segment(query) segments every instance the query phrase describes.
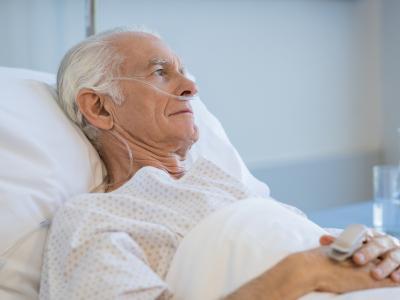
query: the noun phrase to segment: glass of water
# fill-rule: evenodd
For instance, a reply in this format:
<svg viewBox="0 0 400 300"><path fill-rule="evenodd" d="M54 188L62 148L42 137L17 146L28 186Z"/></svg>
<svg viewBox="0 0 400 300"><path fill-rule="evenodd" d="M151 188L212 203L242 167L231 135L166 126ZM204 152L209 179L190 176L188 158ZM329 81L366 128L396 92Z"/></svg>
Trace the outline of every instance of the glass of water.
<svg viewBox="0 0 400 300"><path fill-rule="evenodd" d="M400 237L400 170L398 165L378 165L373 168L374 199L373 212L373 224L375 228L397 237Z"/></svg>

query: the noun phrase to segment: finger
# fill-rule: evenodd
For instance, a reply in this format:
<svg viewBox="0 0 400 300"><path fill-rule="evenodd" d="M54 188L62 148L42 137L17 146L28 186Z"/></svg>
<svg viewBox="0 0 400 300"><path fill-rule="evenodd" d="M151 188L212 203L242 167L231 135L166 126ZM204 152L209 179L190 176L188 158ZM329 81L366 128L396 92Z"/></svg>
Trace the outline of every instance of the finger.
<svg viewBox="0 0 400 300"><path fill-rule="evenodd" d="M374 278L379 280L387 277L393 272L399 268L400 264L400 249L396 249L391 251L385 256L385 258L382 262L378 264L378 266L371 270L371 274Z"/></svg>
<svg viewBox="0 0 400 300"><path fill-rule="evenodd" d="M335 240L336 239L332 236L328 235L322 235L320 238L319 243L320 241L320 245L325 246L332 244Z"/></svg>
<svg viewBox="0 0 400 300"><path fill-rule="evenodd" d="M398 268L398 269L391 273L390 278L391 276L392 280L398 283L400 283L400 268Z"/></svg>
<svg viewBox="0 0 400 300"><path fill-rule="evenodd" d="M383 231L379 230L375 228L368 228L368 232L367 234L372 237L383 236L388 235Z"/></svg>
<svg viewBox="0 0 400 300"><path fill-rule="evenodd" d="M394 282L391 278L385 278L381 280L373 280L374 282L370 288L374 288L391 287L399 287L399 283L398 282Z"/></svg>
<svg viewBox="0 0 400 300"><path fill-rule="evenodd" d="M393 239L389 236L379 236L371 239L371 241L363 245L361 249L356 252L353 256L353 260L356 264L363 265L369 262L391 250L396 246Z"/></svg>

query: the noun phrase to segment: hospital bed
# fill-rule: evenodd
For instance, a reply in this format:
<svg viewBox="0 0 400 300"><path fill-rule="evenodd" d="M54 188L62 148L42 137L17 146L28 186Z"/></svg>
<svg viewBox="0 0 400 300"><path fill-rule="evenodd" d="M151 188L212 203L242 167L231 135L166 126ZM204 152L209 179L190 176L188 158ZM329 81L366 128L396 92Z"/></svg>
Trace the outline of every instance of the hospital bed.
<svg viewBox="0 0 400 300"><path fill-rule="evenodd" d="M79 129L66 117L55 101L54 75L28 70L0 67L0 87L2 94L0 105L0 162L0 299L38 299L43 249L52 215L62 203L77 194L88 192L101 183L104 176L104 168L96 151ZM274 220L280 214L265 210L262 218L255 218L263 210L247 200L240 209L247 212L248 219L261 221L241 224L238 228L253 226L252 230L256 231L275 224L271 230L274 234L265 235L263 252L243 248L247 241L237 238L234 242L212 230L213 236L209 236L210 228L220 228L221 219L208 220L197 228L198 235L190 234L179 249L168 279L184 299L208 299L209 293L225 293L269 266L288 253L288 244L292 252L316 246L322 229L303 217L299 218L295 216L278 218L282 220L297 220L298 223L283 222L279 228ZM268 196L269 192L267 186L252 176L238 153L229 140L219 121L211 114L200 100L196 100L192 104L201 135L200 141L192 148L188 158L190 164L200 155L216 163L248 186ZM400 288L353 293L340 296L326 294L308 295L309 299L400 299ZM219 278L231 278L220 285L213 285ZM286 252L281 249L279 245L286 246ZM257 260L261 252L263 259ZM198 259L194 259L187 260L195 255ZM205 231L208 243L204 241ZM243 253L239 257L233 253ZM247 215L241 212L242 219ZM206 266L215 266L216 270ZM233 231L232 235L240 236ZM229 262L235 261L232 267Z"/></svg>
<svg viewBox="0 0 400 300"><path fill-rule="evenodd" d="M74 195L91 191L102 182L105 172L101 161L96 151L84 135L64 114L55 102L55 75L29 70L0 67L0 88L2 92L2 99L0 103L0 243L0 299L38 299L42 255L52 216L61 205ZM251 175L235 148L230 142L220 122L209 112L200 99L192 104L201 135L199 142L192 148L188 160L189 164L201 155L214 162L250 187L268 195L268 187ZM180 251L181 255L174 260L175 277L170 274L169 279L172 284L183 281L182 274L187 274L186 268L190 267L190 273L197 275L192 278L185 275L186 283L181 295L194 299L194 295L186 294L196 292L198 298L206 299L200 291L206 292L207 288L199 289L199 284L209 280L204 278L208 273L200 259L196 266L187 264L187 257L200 250L194 246L203 236L199 235L188 238ZM357 295L356 293L339 298L346 299L400 299L400 291L382 290ZM221 274L222 270L232 270L217 257L211 257L210 249L203 248L204 260L215 260L221 272L212 274ZM93 33L93 17L94 8L90 1L88 18L89 22L88 33ZM309 299L326 299L336 297L335 295L311 295ZM240 268L236 274L249 274L254 271ZM204 223L197 231L207 230L211 223ZM234 284L228 281L222 289L232 289ZM220 236L214 236L221 245L226 241ZM234 246L239 248L244 245L238 239ZM303 247L310 245L301 241L297 247ZM231 254L224 252L219 254L226 258ZM234 282L241 282L246 277L241 277ZM234 259L247 259L247 257L235 257ZM271 260L265 267L269 266L275 261ZM321 233L314 227L316 235ZM277 251L271 248L269 252Z"/></svg>

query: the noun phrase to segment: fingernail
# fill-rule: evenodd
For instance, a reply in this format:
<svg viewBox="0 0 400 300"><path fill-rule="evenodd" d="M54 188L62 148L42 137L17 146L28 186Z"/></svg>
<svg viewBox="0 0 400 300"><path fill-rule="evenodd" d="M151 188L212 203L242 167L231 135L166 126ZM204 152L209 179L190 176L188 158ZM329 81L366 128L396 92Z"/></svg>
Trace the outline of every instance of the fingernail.
<svg viewBox="0 0 400 300"><path fill-rule="evenodd" d="M400 281L400 274L396 273L395 273L391 275L393 276L392 277L396 282Z"/></svg>
<svg viewBox="0 0 400 300"><path fill-rule="evenodd" d="M373 268L373 272L376 278L381 278L383 274L382 270L378 268L374 269Z"/></svg>
<svg viewBox="0 0 400 300"><path fill-rule="evenodd" d="M364 254L360 253L358 253L355 255L355 260L356 258L357 262L362 264L365 263L365 258Z"/></svg>

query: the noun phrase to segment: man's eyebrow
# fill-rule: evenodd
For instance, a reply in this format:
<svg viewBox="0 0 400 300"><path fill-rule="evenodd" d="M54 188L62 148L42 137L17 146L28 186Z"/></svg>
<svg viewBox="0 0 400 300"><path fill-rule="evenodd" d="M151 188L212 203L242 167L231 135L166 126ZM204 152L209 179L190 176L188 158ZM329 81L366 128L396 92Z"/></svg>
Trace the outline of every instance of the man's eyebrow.
<svg viewBox="0 0 400 300"><path fill-rule="evenodd" d="M170 63L166 60L161 58L154 58L150 59L150 60L148 64L148 68L149 67L156 65L165 65Z"/></svg>

